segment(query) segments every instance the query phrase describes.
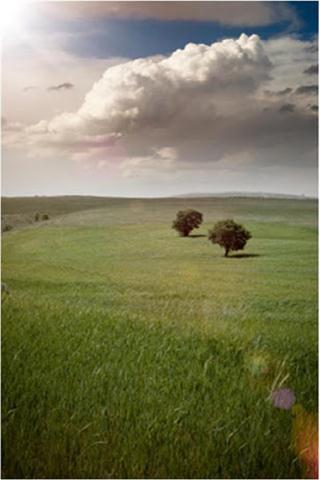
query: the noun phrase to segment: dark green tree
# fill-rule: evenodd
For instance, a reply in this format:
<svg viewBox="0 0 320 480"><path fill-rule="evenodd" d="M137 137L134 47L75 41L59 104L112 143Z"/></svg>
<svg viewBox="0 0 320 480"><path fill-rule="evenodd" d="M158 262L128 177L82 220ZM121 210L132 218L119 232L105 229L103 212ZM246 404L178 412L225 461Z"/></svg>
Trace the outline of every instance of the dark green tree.
<svg viewBox="0 0 320 480"><path fill-rule="evenodd" d="M208 233L208 238L213 244L217 244L225 249L225 257L227 257L230 251L242 250L245 246L247 242L251 237L251 233L242 226L243 225L238 224L232 220L229 219L217 222L214 226Z"/></svg>
<svg viewBox="0 0 320 480"><path fill-rule="evenodd" d="M49 215L47 214L43 214L42 217L43 222L44 221L49 220Z"/></svg>
<svg viewBox="0 0 320 480"><path fill-rule="evenodd" d="M172 228L178 231L179 235L184 237L188 236L191 231L195 228L199 228L199 227L203 220L203 214L193 209L188 209L183 211L178 211L176 219L173 221Z"/></svg>

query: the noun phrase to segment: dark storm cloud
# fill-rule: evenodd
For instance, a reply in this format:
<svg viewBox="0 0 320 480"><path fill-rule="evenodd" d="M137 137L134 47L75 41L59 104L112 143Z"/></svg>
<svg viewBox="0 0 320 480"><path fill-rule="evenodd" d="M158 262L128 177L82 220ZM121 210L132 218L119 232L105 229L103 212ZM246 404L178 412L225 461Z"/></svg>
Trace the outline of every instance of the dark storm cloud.
<svg viewBox="0 0 320 480"><path fill-rule="evenodd" d="M292 92L292 88L288 87L286 88L281 90L275 91L265 90L265 93L269 95L278 96L284 96L290 94Z"/></svg>
<svg viewBox="0 0 320 480"><path fill-rule="evenodd" d="M295 106L295 105L291 103L287 103L287 104L282 105L279 110L280 113L290 113L294 112Z"/></svg>
<svg viewBox="0 0 320 480"><path fill-rule="evenodd" d="M318 87L315 83L314 85L303 85L299 87L295 90L295 93L299 95L306 94L317 94L318 92Z"/></svg>
<svg viewBox="0 0 320 480"><path fill-rule="evenodd" d="M309 66L306 70L305 69L303 73L308 74L308 75L317 74L318 72L318 65L316 64L312 65L310 65L310 68Z"/></svg>
<svg viewBox="0 0 320 480"><path fill-rule="evenodd" d="M291 167L298 166L303 158L304 167L313 167L317 160L317 118L311 113L306 113L296 110L285 116L280 115L277 111L270 110L265 112L253 111L243 114L242 118L232 116L216 119L214 131L211 127L212 136L209 136L209 124L206 130L198 133L196 143L181 135L178 146L179 157L190 163L194 163L194 159L206 159L213 163L215 158L221 158L248 152L252 152L255 158L255 164L267 166L279 165ZM202 161L196 161L200 165Z"/></svg>
<svg viewBox="0 0 320 480"><path fill-rule="evenodd" d="M55 86L51 86L46 89L49 91L53 91L68 90L74 88L74 84L73 84L69 82L66 82Z"/></svg>
<svg viewBox="0 0 320 480"><path fill-rule="evenodd" d="M289 94L292 92L292 88L288 87L284 89L276 92L277 97L278 96L281 96Z"/></svg>

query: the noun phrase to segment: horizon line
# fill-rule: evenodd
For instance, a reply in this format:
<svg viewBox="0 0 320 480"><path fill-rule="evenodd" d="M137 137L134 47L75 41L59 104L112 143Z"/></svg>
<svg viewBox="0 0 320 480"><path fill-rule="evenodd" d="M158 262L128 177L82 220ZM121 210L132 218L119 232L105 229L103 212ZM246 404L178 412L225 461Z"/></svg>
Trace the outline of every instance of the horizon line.
<svg viewBox="0 0 320 480"><path fill-rule="evenodd" d="M299 194L278 192L260 192L227 191L223 192L218 192L214 193L206 192L201 192L164 195L146 196L109 195L89 194L33 194L11 195L1 195L1 198L34 198L43 197L47 198L68 197L86 197L101 198L134 199L154 199L185 198L198 198L219 197L223 196L228 197L268 197L292 197L304 199L318 199L318 195L307 194L303 193Z"/></svg>

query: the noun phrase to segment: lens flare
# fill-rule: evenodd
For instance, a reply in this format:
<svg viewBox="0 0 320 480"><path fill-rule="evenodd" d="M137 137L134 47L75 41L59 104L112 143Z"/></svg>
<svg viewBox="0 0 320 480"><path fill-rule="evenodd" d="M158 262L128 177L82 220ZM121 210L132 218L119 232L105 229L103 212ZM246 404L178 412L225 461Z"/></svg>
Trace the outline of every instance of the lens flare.
<svg viewBox="0 0 320 480"><path fill-rule="evenodd" d="M295 403L295 397L294 393L291 389L287 388L282 388L276 390L272 392L271 397L274 407L281 409L290 410L288 409L292 408Z"/></svg>
<svg viewBox="0 0 320 480"><path fill-rule="evenodd" d="M307 413L301 405L295 405L292 410L293 416L292 441L294 450L299 459L301 464L303 467L306 478L318 478L318 422L315 414Z"/></svg>
<svg viewBox="0 0 320 480"><path fill-rule="evenodd" d="M22 18L24 13L23 11L25 7L25 1L19 0L11 0L9 1L4 1L0 3L0 29L2 37L13 36L17 35L21 32L22 28Z"/></svg>

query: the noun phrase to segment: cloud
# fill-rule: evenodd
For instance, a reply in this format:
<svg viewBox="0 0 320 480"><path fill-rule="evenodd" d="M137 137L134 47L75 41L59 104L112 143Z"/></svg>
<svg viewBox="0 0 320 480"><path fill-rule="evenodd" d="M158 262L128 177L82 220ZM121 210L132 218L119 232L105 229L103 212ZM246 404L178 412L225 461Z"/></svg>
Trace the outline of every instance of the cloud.
<svg viewBox="0 0 320 480"><path fill-rule="evenodd" d="M42 119L48 119L64 111L72 111L79 107L85 95L91 88L93 84L109 66L121 63L128 60L121 58L100 59L94 58L80 58L61 50L56 44L56 39L49 35L39 35L34 32L28 38L28 43L22 43L17 38L15 44L3 49L2 64L2 114L8 118L28 124L34 123ZM76 79L76 88L69 89L67 95L46 91L49 85L56 86L62 83L60 79ZM37 86L37 88L28 89L27 92L23 91L25 87Z"/></svg>
<svg viewBox="0 0 320 480"><path fill-rule="evenodd" d="M318 72L318 64L313 64L315 65L311 65L306 69L305 69L303 73L308 74L306 75L311 75L319 73Z"/></svg>
<svg viewBox="0 0 320 480"><path fill-rule="evenodd" d="M315 85L304 85L300 86L296 89L295 93L299 95L312 94L317 94L318 92L318 86L314 84Z"/></svg>
<svg viewBox="0 0 320 480"><path fill-rule="evenodd" d="M157 176L172 177L173 175L177 175L177 154L174 148L165 147L153 152L153 155L149 156L130 158L121 163L120 168L121 173L124 178L141 177L145 178L153 175L156 170Z"/></svg>
<svg viewBox="0 0 320 480"><path fill-rule="evenodd" d="M37 87L32 85L28 86L27 86L22 89L23 92L26 92L37 89Z"/></svg>
<svg viewBox="0 0 320 480"><path fill-rule="evenodd" d="M50 86L46 89L49 91L54 91L69 90L73 88L74 88L74 84L73 84L69 82L65 82L57 85Z"/></svg>
<svg viewBox="0 0 320 480"><path fill-rule="evenodd" d="M310 111L310 101L301 94L295 104L283 104L283 96L296 86L296 79L291 77L291 69L281 70L278 78L279 45L262 42L256 34L251 36L241 35L238 40L228 39L208 45L189 44L167 56L143 58L109 67L88 92L81 106L74 112L65 112L29 126L14 139L14 144L42 157L48 155L55 159L57 154L101 168L110 166L124 176L162 172L166 175L179 169L186 170L209 169L223 165L226 159L242 159L237 168L247 168L246 158L250 159L250 166L286 166L297 167L303 158L305 168L316 163L316 116ZM298 45L295 40L293 44L287 41L304 59L306 42ZM266 87L277 94L273 95L264 94ZM291 113L284 118L278 111ZM268 49L276 53L267 55Z"/></svg>
<svg viewBox="0 0 320 480"><path fill-rule="evenodd" d="M275 90L281 90L288 87L294 89L304 84L306 80L304 72L310 65L316 63L317 57L316 53L317 45L317 39L307 40L303 40L299 39L294 36L282 36L284 37L272 38L264 42L265 50L273 65L272 74L273 80L272 84Z"/></svg>
<svg viewBox="0 0 320 480"><path fill-rule="evenodd" d="M265 90L265 93L269 95L280 96L284 96L289 94L292 93L292 88L288 87L285 88L281 90L275 91Z"/></svg>
<svg viewBox="0 0 320 480"><path fill-rule="evenodd" d="M5 117L2 116L1 119L2 146L5 147L8 145L14 145L17 140L17 139L22 138L24 137L24 133L25 125L24 125L20 122L13 121L9 120Z"/></svg>
<svg viewBox="0 0 320 480"><path fill-rule="evenodd" d="M279 110L280 113L293 113L294 109L295 109L295 105L291 103L287 103L283 105L282 105Z"/></svg>
<svg viewBox="0 0 320 480"><path fill-rule="evenodd" d="M289 94L292 92L292 88L288 87L284 89L276 92L275 91L276 95L281 96Z"/></svg>
<svg viewBox="0 0 320 480"><path fill-rule="evenodd" d="M314 44L305 47L305 52L308 53L317 53L318 51L318 46L316 42L312 43Z"/></svg>
<svg viewBox="0 0 320 480"><path fill-rule="evenodd" d="M179 120L183 123L193 123L196 117L215 117L218 113L213 113L217 108L222 112L225 107L226 99L221 102L219 98L221 91L239 99L245 94L249 95L262 81L267 79L271 66L258 37L242 35L238 40L224 40L208 46L204 45L188 44L184 49L175 51L171 56L139 59L109 68L88 93L80 109L74 113L65 113L55 117L50 121L43 121L28 128L28 133L45 143L76 147L79 142L83 148L84 138L88 138L91 146L94 138L104 138L103 143L124 136L133 138L144 131L151 130L161 137L171 123L175 125Z"/></svg>
<svg viewBox="0 0 320 480"><path fill-rule="evenodd" d="M295 26L299 25L299 21L294 9L284 2L262 2L258 1L204 2L200 1L196 2L161 2L157 1L149 2L135 2L127 1L115 2L111 1L105 2L46 2L46 4L37 6L43 14L65 19L113 18L118 19L155 19L165 21L193 21L216 22L226 25L241 26L263 26L283 22L289 22Z"/></svg>
<svg viewBox="0 0 320 480"><path fill-rule="evenodd" d="M16 122L10 121L5 117L1 117L1 125L3 132L22 132L25 127L21 122Z"/></svg>

